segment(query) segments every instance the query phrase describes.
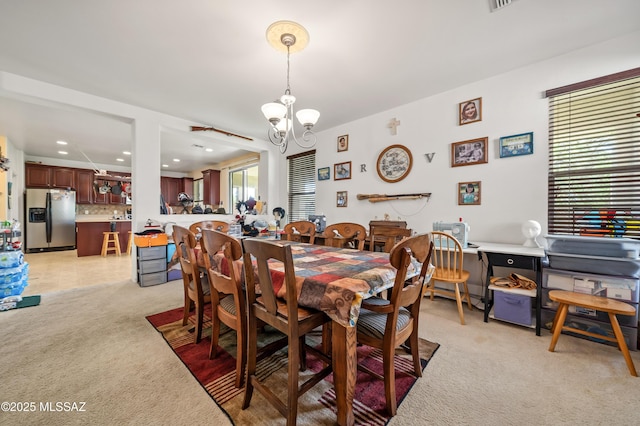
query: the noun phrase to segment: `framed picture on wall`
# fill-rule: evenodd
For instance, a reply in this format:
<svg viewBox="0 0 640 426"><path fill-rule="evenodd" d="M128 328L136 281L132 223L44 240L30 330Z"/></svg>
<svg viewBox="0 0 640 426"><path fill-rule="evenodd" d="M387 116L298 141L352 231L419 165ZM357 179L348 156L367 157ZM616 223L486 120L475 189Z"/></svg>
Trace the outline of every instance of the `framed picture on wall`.
<svg viewBox="0 0 640 426"><path fill-rule="evenodd" d="M501 158L533 154L533 132L520 134L499 138L499 144L500 156Z"/></svg>
<svg viewBox="0 0 640 426"><path fill-rule="evenodd" d="M463 125L481 121L482 119L482 97L470 100L459 103L459 125Z"/></svg>
<svg viewBox="0 0 640 426"><path fill-rule="evenodd" d="M337 194L337 207L347 207L348 203L348 195L347 191L338 191Z"/></svg>
<svg viewBox="0 0 640 426"><path fill-rule="evenodd" d="M481 181L474 181L472 182L462 182L458 183L458 205L481 205Z"/></svg>
<svg viewBox="0 0 640 426"><path fill-rule="evenodd" d="M320 181L325 180L329 180L330 178L330 167L326 167L322 168L319 168L317 172L318 174L318 180Z"/></svg>
<svg viewBox="0 0 640 426"><path fill-rule="evenodd" d="M334 180L351 179L351 161L347 162L339 163L334 164Z"/></svg>
<svg viewBox="0 0 640 426"><path fill-rule="evenodd" d="M347 151L348 149L348 140L349 136L347 135L342 135L337 138L337 150L338 152Z"/></svg>
<svg viewBox="0 0 640 426"><path fill-rule="evenodd" d="M488 162L488 137L474 139L465 141L457 142L451 144L452 150L451 156L452 162L451 166L453 167L479 164Z"/></svg>

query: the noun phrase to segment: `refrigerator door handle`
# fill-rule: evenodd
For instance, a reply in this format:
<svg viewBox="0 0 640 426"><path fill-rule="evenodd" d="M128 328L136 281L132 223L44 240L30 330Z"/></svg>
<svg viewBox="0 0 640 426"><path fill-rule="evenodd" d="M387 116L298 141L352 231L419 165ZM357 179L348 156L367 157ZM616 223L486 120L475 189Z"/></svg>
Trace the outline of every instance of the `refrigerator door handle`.
<svg viewBox="0 0 640 426"><path fill-rule="evenodd" d="M46 196L46 202L45 206L46 238L47 243L51 242L52 231L51 202L51 193L47 191Z"/></svg>

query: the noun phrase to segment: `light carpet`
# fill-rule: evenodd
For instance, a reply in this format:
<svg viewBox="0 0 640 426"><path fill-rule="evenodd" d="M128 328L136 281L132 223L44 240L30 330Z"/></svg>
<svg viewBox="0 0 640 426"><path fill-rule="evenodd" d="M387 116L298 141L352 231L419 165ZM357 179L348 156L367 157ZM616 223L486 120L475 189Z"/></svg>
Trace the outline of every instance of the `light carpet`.
<svg viewBox="0 0 640 426"><path fill-rule="evenodd" d="M86 412L0 412L0 425L196 425L200 424L231 425L230 421L193 376L185 373L185 367L144 317L180 306L184 297L181 280L143 289L128 280L116 283L43 294L40 306L0 312L2 376L0 387L0 401L86 401ZM430 361L426 375L415 384L388 426L409 425L636 425L638 416L638 393L640 378L630 376L623 358L616 348L565 335L561 336L554 353L548 352L550 333L545 329L539 337L530 329L492 320L484 324L482 312L477 309L465 312L466 325L460 325L454 301L425 298L421 306L420 337L441 344L436 356ZM640 352L631 352L636 366L640 368Z"/></svg>

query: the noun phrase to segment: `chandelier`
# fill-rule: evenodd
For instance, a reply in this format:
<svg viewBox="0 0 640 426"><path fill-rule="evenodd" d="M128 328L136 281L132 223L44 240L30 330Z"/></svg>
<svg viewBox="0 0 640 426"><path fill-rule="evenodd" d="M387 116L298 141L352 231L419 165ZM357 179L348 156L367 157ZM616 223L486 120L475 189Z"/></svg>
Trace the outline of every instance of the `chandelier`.
<svg viewBox="0 0 640 426"><path fill-rule="evenodd" d="M278 21L269 26L266 33L267 40L274 48L287 52L287 65L286 88L284 95L274 102L264 104L261 109L265 117L271 125L268 131L268 135L270 142L279 147L281 153L286 152L289 142L292 141L302 148L312 148L316 143L317 137L311 130L316 123L320 115L319 111L312 109L303 109L294 114L304 129L300 141L296 136L293 125L294 105L296 99L291 93L289 77L290 73L290 54L300 51L305 48L309 40L309 36L305 28L295 22L287 21Z"/></svg>

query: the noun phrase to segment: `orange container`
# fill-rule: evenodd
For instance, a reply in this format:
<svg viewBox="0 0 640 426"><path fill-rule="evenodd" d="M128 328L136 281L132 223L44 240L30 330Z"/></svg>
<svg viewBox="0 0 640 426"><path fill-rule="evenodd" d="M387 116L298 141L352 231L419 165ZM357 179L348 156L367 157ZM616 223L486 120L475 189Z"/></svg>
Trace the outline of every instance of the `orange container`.
<svg viewBox="0 0 640 426"><path fill-rule="evenodd" d="M157 234L139 235L134 235L134 242L137 247L146 247L168 245L168 237L166 233L155 233Z"/></svg>

